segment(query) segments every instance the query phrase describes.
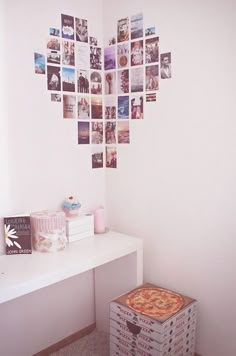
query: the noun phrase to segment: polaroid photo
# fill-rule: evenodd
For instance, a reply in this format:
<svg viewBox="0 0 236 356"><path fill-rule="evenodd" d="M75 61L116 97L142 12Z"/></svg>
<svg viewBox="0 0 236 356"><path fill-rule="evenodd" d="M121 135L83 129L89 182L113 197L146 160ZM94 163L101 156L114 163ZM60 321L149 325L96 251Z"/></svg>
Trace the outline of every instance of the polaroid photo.
<svg viewBox="0 0 236 356"><path fill-rule="evenodd" d="M145 63L147 64L152 63L159 62L159 37L155 37L147 39L146 38L145 45Z"/></svg>
<svg viewBox="0 0 236 356"><path fill-rule="evenodd" d="M91 94L95 94L100 95L102 94L102 79L101 72L96 71L92 71L90 75L90 82Z"/></svg>
<svg viewBox="0 0 236 356"><path fill-rule="evenodd" d="M63 118L66 119L75 119L76 117L76 96L74 95L68 95L64 94L63 97Z"/></svg>
<svg viewBox="0 0 236 356"><path fill-rule="evenodd" d="M88 21L85 19L83 19L75 18L75 25L76 37L76 41L88 43Z"/></svg>
<svg viewBox="0 0 236 356"><path fill-rule="evenodd" d="M88 96L78 96L77 101L77 108L78 116L77 116L79 120L89 120L90 118L90 97Z"/></svg>
<svg viewBox="0 0 236 356"><path fill-rule="evenodd" d="M143 67L140 67L136 68L132 68L130 71L130 78L131 88L131 92L141 92L145 89L142 87L144 87L143 83L144 79L144 74Z"/></svg>
<svg viewBox="0 0 236 356"><path fill-rule="evenodd" d="M129 96L118 96L118 119L129 119Z"/></svg>
<svg viewBox="0 0 236 356"><path fill-rule="evenodd" d="M116 146L106 146L106 167L109 168L117 168L117 150Z"/></svg>
<svg viewBox="0 0 236 356"><path fill-rule="evenodd" d="M105 96L104 102L105 114L105 120L112 120L116 119L116 112L117 104L117 100L116 96Z"/></svg>
<svg viewBox="0 0 236 356"><path fill-rule="evenodd" d="M92 144L102 144L103 142L103 122L102 122L96 121L98 122L92 122L91 125L92 125L91 138Z"/></svg>
<svg viewBox="0 0 236 356"><path fill-rule="evenodd" d="M145 118L143 116L143 95L139 94L135 95L132 95L130 98L131 117L131 119L141 119Z"/></svg>
<svg viewBox="0 0 236 356"><path fill-rule="evenodd" d="M82 122L78 121L78 144L89 144L90 142L90 123L88 122Z"/></svg>
<svg viewBox="0 0 236 356"><path fill-rule="evenodd" d="M129 70L127 69L122 69L124 70L120 70L117 72L118 80L118 86L117 90L118 94L125 94L129 93Z"/></svg>
<svg viewBox="0 0 236 356"><path fill-rule="evenodd" d="M144 14L140 13L139 14L131 16L131 40L134 39L138 38L143 37L143 15Z"/></svg>
<svg viewBox="0 0 236 356"><path fill-rule="evenodd" d="M130 133L129 124L129 120L126 120L122 121L118 121L117 124L118 140L118 144L129 144L130 142Z"/></svg>
<svg viewBox="0 0 236 356"><path fill-rule="evenodd" d="M146 91L154 91L159 89L159 65L150 65L145 67L145 85Z"/></svg>
<svg viewBox="0 0 236 356"><path fill-rule="evenodd" d="M62 67L62 90L65 91L71 92L75 92L75 69L73 68Z"/></svg>
<svg viewBox="0 0 236 356"><path fill-rule="evenodd" d="M95 97L92 96L91 99L91 118L94 119L103 119L103 102L102 97L97 96Z"/></svg>
<svg viewBox="0 0 236 356"><path fill-rule="evenodd" d="M112 121L106 121L105 126L105 143L108 144L116 144L116 122Z"/></svg>
<svg viewBox="0 0 236 356"><path fill-rule="evenodd" d="M129 43L124 43L122 44L118 44L117 49L117 56L118 68L125 68L129 66Z"/></svg>
<svg viewBox="0 0 236 356"><path fill-rule="evenodd" d="M47 84L48 90L59 91L61 91L61 68L56 66L52 66L48 65L47 68Z"/></svg>
<svg viewBox="0 0 236 356"><path fill-rule="evenodd" d="M62 14L61 15L61 30L62 38L67 39L74 40L74 17L68 15Z"/></svg>
<svg viewBox="0 0 236 356"><path fill-rule="evenodd" d="M93 147L92 152L92 168L94 169L99 168L103 168L103 150L101 147L100 149L96 147Z"/></svg>
<svg viewBox="0 0 236 356"><path fill-rule="evenodd" d="M45 74L45 66L46 68L45 61L45 56L42 54L38 53L34 53L34 65L35 73L38 74Z"/></svg>

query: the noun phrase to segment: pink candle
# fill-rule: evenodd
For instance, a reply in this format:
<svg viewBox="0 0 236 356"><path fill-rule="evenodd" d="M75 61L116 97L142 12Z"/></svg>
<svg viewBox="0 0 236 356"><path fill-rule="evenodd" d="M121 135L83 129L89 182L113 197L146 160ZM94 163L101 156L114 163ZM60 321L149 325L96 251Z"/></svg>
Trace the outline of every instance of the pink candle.
<svg viewBox="0 0 236 356"><path fill-rule="evenodd" d="M97 233L104 233L105 231L105 214L104 207L98 207L94 212L94 232Z"/></svg>

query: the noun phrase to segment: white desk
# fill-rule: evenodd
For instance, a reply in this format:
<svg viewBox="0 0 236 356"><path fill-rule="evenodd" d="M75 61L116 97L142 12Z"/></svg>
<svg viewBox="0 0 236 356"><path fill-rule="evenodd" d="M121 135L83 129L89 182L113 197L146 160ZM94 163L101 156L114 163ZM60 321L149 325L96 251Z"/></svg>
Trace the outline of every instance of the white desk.
<svg viewBox="0 0 236 356"><path fill-rule="evenodd" d="M104 330L108 330L109 310L109 301L113 298L135 287L143 282L143 249L142 240L112 231L69 244L64 251L56 253L42 253L34 251L32 255L28 255L0 256L0 303L3 303L63 280L90 270L94 268L95 285L96 323L98 328Z"/></svg>

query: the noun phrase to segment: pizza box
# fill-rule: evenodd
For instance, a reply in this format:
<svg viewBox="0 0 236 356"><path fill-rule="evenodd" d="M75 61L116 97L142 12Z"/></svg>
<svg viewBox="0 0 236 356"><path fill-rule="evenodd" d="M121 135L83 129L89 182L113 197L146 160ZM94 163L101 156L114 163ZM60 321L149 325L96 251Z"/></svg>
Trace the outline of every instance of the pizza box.
<svg viewBox="0 0 236 356"><path fill-rule="evenodd" d="M118 314L123 316L132 321L136 321L140 326L145 326L154 330L160 333L162 333L171 327L176 323L182 320L192 313L192 312L197 310L197 301L194 299L157 286L149 283L148 283L136 288L129 292L117 298L110 302L110 311ZM145 308L145 299L143 298L141 303L139 304L139 311L133 309L129 306L128 301L132 300L132 296L139 298L144 291L151 291L153 290L160 294L170 296L169 300L165 299L167 297L162 297L157 301L162 308L162 305L172 305L172 311L174 306L174 312L169 311L166 315L159 316L153 315L147 315ZM151 303L146 303L147 306L151 305ZM176 298L178 303L175 303L175 296Z"/></svg>
<svg viewBox="0 0 236 356"><path fill-rule="evenodd" d="M194 356L195 354L195 343L189 345L185 345L181 344L176 350L172 351L166 351L159 353L155 350L155 353L151 354L149 353L129 345L120 345L116 343L110 342L110 356L116 356L114 355L121 356Z"/></svg>
<svg viewBox="0 0 236 356"><path fill-rule="evenodd" d="M138 352L136 351L142 352L149 355L150 356L161 356L172 355L170 356L177 354L182 351L187 352L190 348L194 350L195 342L195 338L191 338L188 340L183 340L179 341L177 345L174 347L170 347L166 350L160 351L153 348L149 347L145 344L141 342L137 342L133 341L132 344L128 343L127 341L114 336L115 335L111 335L110 342L134 354Z"/></svg>
<svg viewBox="0 0 236 356"><path fill-rule="evenodd" d="M167 339L163 343L159 343L154 339L149 337L142 334L134 335L129 332L115 328L111 326L110 329L110 336L117 339L121 341L127 342L132 345L134 345L138 348L149 352L152 350L156 350L156 352L170 351L175 349L180 343L189 343L191 340L192 344L195 340L196 328L196 324L193 324L189 329L187 325Z"/></svg>
<svg viewBox="0 0 236 356"><path fill-rule="evenodd" d="M131 335L139 335L140 332L144 336L149 337L162 344L167 338L169 338L180 330L185 326L189 325L187 326L190 328L189 323L191 326L196 325L197 320L197 316L196 312L192 312L188 317L177 322L171 327L167 330L162 333L158 333L158 332L146 326L142 326L133 320L132 322L119 314L110 311L110 325L115 328L121 331L122 330Z"/></svg>

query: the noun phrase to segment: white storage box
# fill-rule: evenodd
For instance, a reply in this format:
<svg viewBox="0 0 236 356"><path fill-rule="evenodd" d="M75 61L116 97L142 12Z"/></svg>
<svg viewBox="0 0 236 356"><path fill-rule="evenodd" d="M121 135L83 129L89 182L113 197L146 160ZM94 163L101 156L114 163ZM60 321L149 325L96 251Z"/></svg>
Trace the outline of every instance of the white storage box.
<svg viewBox="0 0 236 356"><path fill-rule="evenodd" d="M92 214L85 214L75 218L66 218L66 235L68 239L69 242L73 242L94 235L94 215Z"/></svg>

